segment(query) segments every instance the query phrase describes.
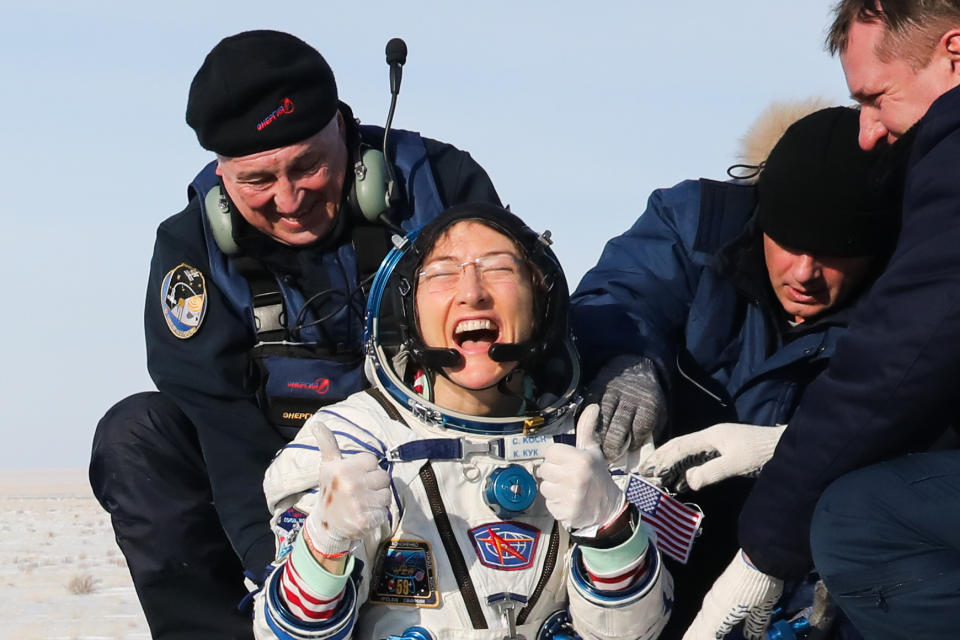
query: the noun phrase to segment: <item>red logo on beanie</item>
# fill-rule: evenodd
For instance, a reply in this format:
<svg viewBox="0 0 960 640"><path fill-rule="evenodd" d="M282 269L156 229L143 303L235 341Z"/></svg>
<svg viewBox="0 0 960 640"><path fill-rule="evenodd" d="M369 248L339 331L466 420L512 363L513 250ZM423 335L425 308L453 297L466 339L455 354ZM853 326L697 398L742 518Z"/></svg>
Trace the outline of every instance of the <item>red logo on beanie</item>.
<svg viewBox="0 0 960 640"><path fill-rule="evenodd" d="M279 116L286 114L294 113L294 102L289 98L284 98L280 106L271 113L256 126L257 130L261 131L276 120Z"/></svg>

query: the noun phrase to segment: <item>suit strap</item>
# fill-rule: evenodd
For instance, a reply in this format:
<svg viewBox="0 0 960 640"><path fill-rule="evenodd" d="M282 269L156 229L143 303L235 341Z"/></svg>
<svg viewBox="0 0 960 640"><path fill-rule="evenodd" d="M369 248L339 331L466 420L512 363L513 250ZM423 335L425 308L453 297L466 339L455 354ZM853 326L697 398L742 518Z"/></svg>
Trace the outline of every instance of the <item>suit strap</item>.
<svg viewBox="0 0 960 640"><path fill-rule="evenodd" d="M435 473L429 461L420 470L419 475L427 496L432 515L470 619L475 629L488 629L487 624L464 558L451 526L443 503Z"/></svg>

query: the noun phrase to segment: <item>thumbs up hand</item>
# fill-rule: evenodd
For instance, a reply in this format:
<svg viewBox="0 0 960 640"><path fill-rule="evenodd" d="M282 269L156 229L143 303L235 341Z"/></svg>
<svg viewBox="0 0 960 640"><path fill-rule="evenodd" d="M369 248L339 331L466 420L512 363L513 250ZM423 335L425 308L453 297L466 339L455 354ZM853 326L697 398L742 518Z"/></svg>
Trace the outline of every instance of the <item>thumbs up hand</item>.
<svg viewBox="0 0 960 640"><path fill-rule="evenodd" d="M612 480L606 461L594 436L600 412L597 404L591 404L584 409L577 423L576 447L559 443L547 445L539 473L541 480L540 489L550 513L569 530L578 529L580 535L594 535L597 529L618 515L623 508L625 497L623 492Z"/></svg>
<svg viewBox="0 0 960 640"><path fill-rule="evenodd" d="M334 434L323 424L313 426L318 439L321 462L318 487L310 506L305 528L308 539L314 551L328 557L334 557L349 551L354 541L358 540L366 533L388 521L388 510L391 499L388 473L379 467L377 458L371 454L365 453L352 454L343 459Z"/></svg>

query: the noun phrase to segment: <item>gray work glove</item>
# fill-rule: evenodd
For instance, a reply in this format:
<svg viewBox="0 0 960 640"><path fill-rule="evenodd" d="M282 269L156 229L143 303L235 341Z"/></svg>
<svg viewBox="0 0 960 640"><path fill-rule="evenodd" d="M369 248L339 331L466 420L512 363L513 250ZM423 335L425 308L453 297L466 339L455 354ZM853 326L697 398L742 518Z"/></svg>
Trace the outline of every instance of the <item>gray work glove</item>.
<svg viewBox="0 0 960 640"><path fill-rule="evenodd" d="M654 363L648 358L630 354L615 357L602 367L589 389L589 396L595 401L599 399L601 414L601 426L599 432L602 453L609 460L615 460L629 450L639 449L647 440L664 428L667 418L665 397L657 378Z"/></svg>

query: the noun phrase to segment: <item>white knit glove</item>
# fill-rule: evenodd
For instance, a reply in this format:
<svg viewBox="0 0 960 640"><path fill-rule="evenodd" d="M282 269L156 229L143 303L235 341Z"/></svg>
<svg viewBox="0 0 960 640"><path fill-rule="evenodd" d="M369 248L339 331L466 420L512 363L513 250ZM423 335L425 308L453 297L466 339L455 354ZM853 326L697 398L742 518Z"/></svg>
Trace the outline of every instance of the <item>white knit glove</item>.
<svg viewBox="0 0 960 640"><path fill-rule="evenodd" d="M378 466L378 459L370 453L357 453L343 459L334 434L323 424L315 427L321 459L318 487L313 499L304 505L304 510L309 513L305 523L305 530L310 546L321 554L334 556L349 551L353 543L388 520L388 509L391 499L388 474Z"/></svg>
<svg viewBox="0 0 960 640"><path fill-rule="evenodd" d="M740 621L744 621L743 634L747 640L762 640L773 608L783 591L783 584L781 580L763 573L749 565L741 549L730 564L717 580L705 597L700 611L684 636L682 640L712 640L721 639L733 629Z"/></svg>
<svg viewBox="0 0 960 640"><path fill-rule="evenodd" d="M674 438L658 449L649 457L643 471L643 475L662 478L665 487L675 486L678 491L687 487L695 491L734 476L754 476L772 456L786 425L772 426L761 426L732 423L721 423L699 431Z"/></svg>
<svg viewBox="0 0 960 640"><path fill-rule="evenodd" d="M546 505L551 514L569 530L577 530L578 535L594 536L599 528L619 514L625 502L624 492L615 484L610 474L607 463L594 436L599 414L599 407L594 403L584 409L577 423L576 432L576 447L560 443L551 443L545 448L544 460L538 471L541 480L540 491L546 500Z"/></svg>
<svg viewBox="0 0 960 640"><path fill-rule="evenodd" d="M665 426L667 418L665 398L657 377L655 366L650 359L633 355L624 355L613 358L602 367L590 386L589 397L600 401L602 425L600 429L601 448L608 460L614 460L627 451L639 449L642 445Z"/></svg>

